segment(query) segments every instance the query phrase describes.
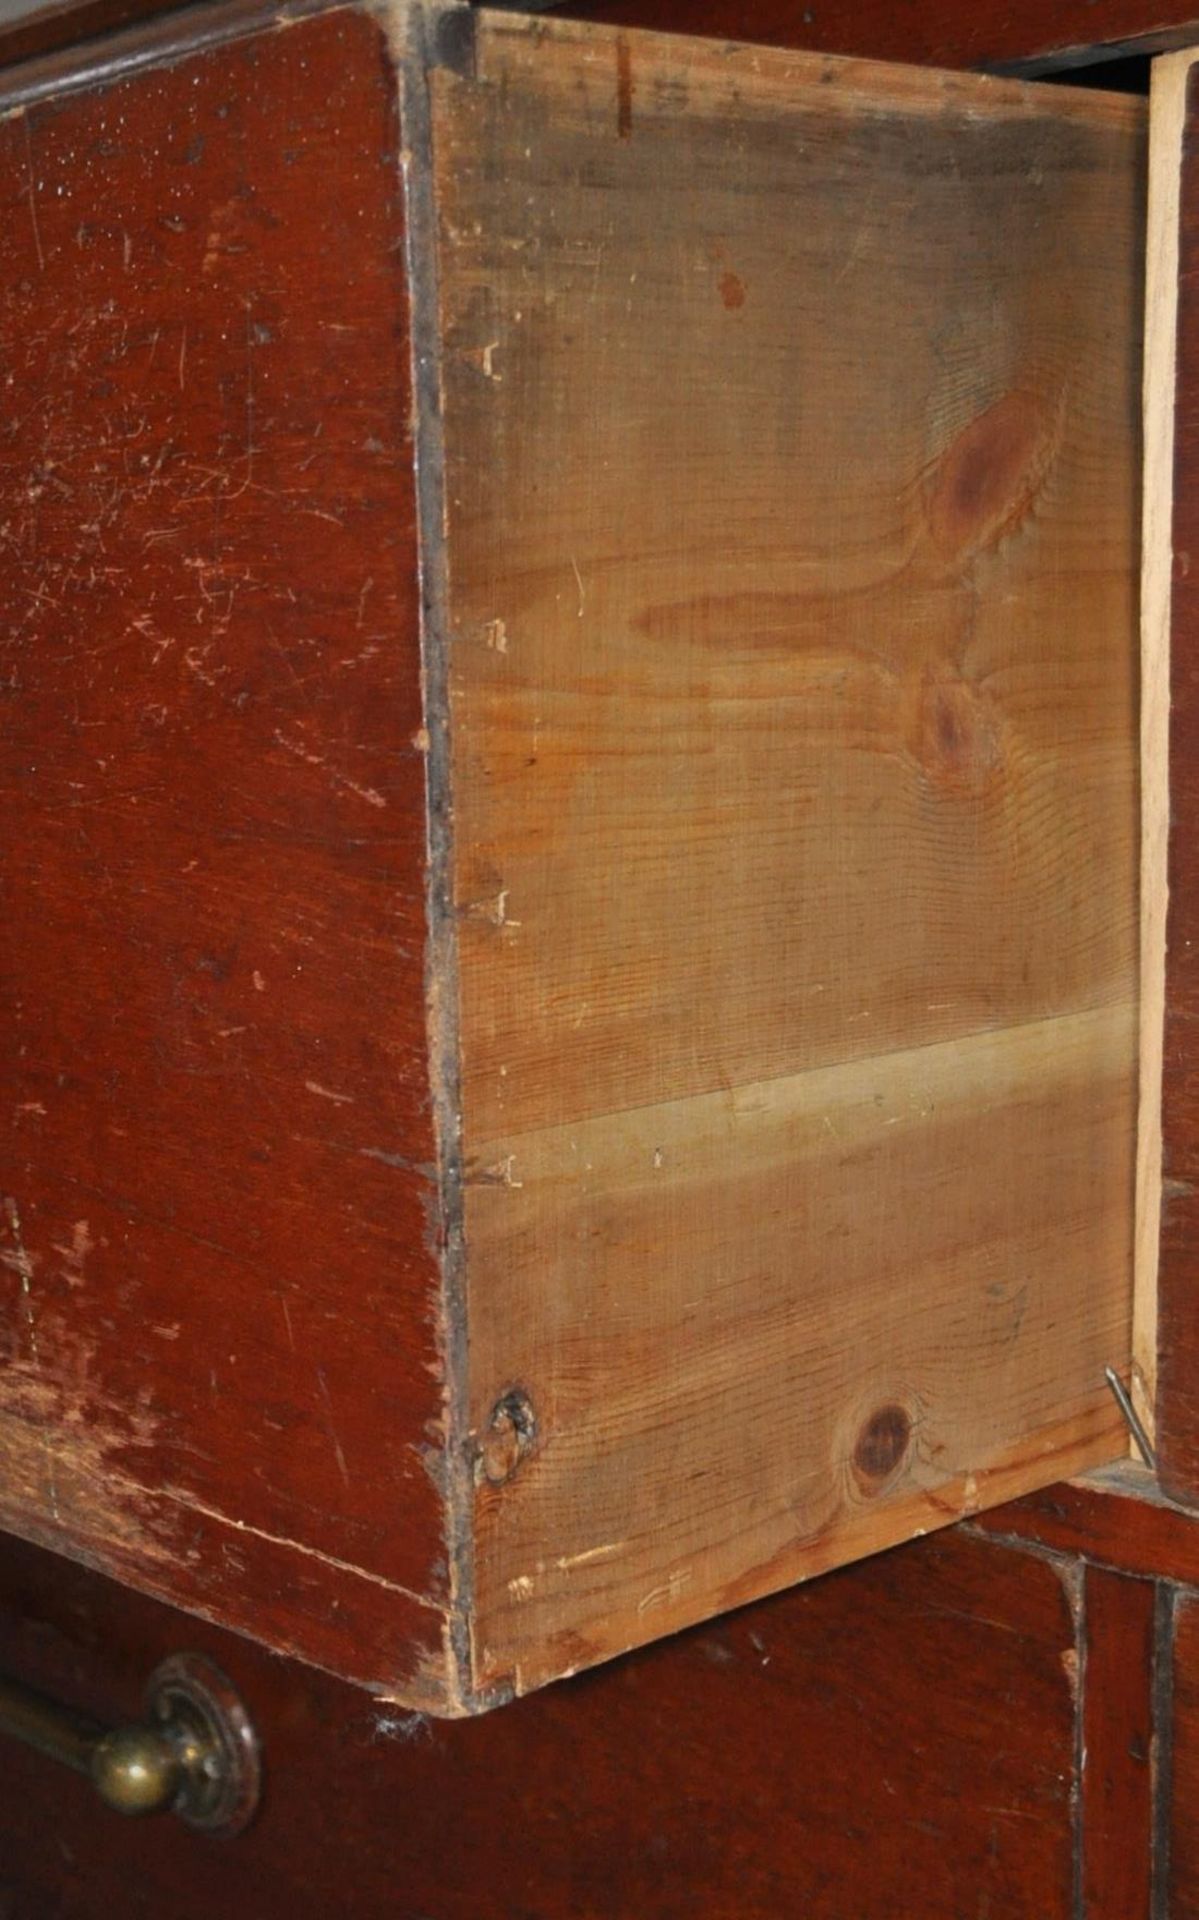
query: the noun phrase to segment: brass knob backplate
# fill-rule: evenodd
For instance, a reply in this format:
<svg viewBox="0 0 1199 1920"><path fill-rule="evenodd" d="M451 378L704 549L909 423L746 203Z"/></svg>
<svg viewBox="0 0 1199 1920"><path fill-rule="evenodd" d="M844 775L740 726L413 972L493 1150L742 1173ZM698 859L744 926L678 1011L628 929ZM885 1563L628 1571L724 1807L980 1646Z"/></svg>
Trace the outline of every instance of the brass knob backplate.
<svg viewBox="0 0 1199 1920"><path fill-rule="evenodd" d="M106 1805L123 1814L136 1815L171 1810L190 1826L210 1834L231 1835L243 1829L254 1815L261 1789L261 1760L255 1732L239 1696L224 1674L202 1656L183 1654L170 1657L153 1673L146 1691L144 1721L107 1730L17 1682L0 1676L0 1731L87 1776Z"/></svg>
<svg viewBox="0 0 1199 1920"><path fill-rule="evenodd" d="M149 1725L173 1750L179 1765L178 1783L171 1805L188 1825L207 1832L228 1835L241 1831L253 1816L261 1791L261 1757L256 1733L237 1692L218 1667L199 1656L183 1654L170 1657L157 1668L148 1683L146 1702Z"/></svg>

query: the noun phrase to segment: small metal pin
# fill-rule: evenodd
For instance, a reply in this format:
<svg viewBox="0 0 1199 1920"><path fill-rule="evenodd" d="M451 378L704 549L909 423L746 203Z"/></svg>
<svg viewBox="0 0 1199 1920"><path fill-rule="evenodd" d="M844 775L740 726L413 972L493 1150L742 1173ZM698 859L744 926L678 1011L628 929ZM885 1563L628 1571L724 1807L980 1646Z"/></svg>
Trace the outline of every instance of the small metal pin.
<svg viewBox="0 0 1199 1920"><path fill-rule="evenodd" d="M1152 1471L1156 1472L1156 1457L1155 1450L1137 1413L1128 1391L1120 1377L1110 1365L1105 1370L1105 1378L1146 1464Z"/></svg>

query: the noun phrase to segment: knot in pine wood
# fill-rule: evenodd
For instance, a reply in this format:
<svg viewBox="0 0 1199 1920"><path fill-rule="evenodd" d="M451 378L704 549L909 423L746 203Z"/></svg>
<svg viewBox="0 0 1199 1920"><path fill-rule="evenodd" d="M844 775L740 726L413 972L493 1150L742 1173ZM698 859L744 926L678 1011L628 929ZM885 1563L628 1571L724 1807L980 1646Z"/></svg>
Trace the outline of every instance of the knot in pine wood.
<svg viewBox="0 0 1199 1920"><path fill-rule="evenodd" d="M537 1435L536 1415L528 1394L518 1387L507 1391L495 1405L486 1429L475 1441L475 1480L500 1487L510 1480L535 1443Z"/></svg>
<svg viewBox="0 0 1199 1920"><path fill-rule="evenodd" d="M853 1461L855 1476L863 1490L869 1492L877 1491L897 1473L909 1450L912 1434L911 1418L906 1409L893 1402L878 1408L861 1429L854 1448Z"/></svg>

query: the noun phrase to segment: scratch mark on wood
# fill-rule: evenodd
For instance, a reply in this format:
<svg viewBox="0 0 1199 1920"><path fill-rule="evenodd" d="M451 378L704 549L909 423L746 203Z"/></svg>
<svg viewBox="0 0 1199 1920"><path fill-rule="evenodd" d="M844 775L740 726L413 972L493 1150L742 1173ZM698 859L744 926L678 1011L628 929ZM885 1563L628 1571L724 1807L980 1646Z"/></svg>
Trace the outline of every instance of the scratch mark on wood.
<svg viewBox="0 0 1199 1920"><path fill-rule="evenodd" d="M420 1163L399 1153L379 1148L363 1147L358 1150L361 1156L399 1170L417 1173L426 1178L435 1178L435 1170L430 1163Z"/></svg>
<svg viewBox="0 0 1199 1920"><path fill-rule="evenodd" d="M94 1249L95 1243L91 1238L88 1221L81 1220L74 1223L72 1230L72 1243L68 1246L52 1243L52 1250L61 1256L64 1264L61 1270L62 1276L71 1287L80 1287L84 1281L84 1272L87 1255Z"/></svg>
<svg viewBox="0 0 1199 1920"><path fill-rule="evenodd" d="M35 1268L35 1261L28 1251L24 1243L18 1206L14 1196L5 1196L4 1206L13 1250L0 1256L0 1262L18 1275L21 1287L22 1315L25 1323L29 1352L36 1369L40 1366L35 1315L32 1296L32 1284Z"/></svg>
<svg viewBox="0 0 1199 1920"><path fill-rule="evenodd" d="M301 744L290 740L280 730L275 730L273 737L278 745L291 754L309 764L325 770L333 783L346 789L372 806L381 809L387 805L385 797L373 788L357 783L347 775L330 766L326 757L315 753Z"/></svg>
<svg viewBox="0 0 1199 1920"><path fill-rule="evenodd" d="M337 1433L332 1402L324 1369L318 1366L316 1373L326 1411L326 1425L343 1483L348 1490L350 1484L350 1478L343 1450Z"/></svg>
<svg viewBox="0 0 1199 1920"><path fill-rule="evenodd" d="M354 1104L354 1097L327 1088L313 1080L306 1080L304 1084L307 1090L313 1094L338 1104Z"/></svg>
<svg viewBox="0 0 1199 1920"><path fill-rule="evenodd" d="M555 1564L560 1571L568 1571L609 1557L618 1552L627 1543L623 1540L605 1544L569 1555L560 1557Z"/></svg>
<svg viewBox="0 0 1199 1920"><path fill-rule="evenodd" d="M25 115L23 121L27 170L27 196L30 214L31 224L39 271L45 272L45 260L36 205L36 186L32 150L31 132L28 115Z"/></svg>
<svg viewBox="0 0 1199 1920"><path fill-rule="evenodd" d="M642 1596L637 1605L637 1612L639 1616L677 1600L691 1582L691 1570L687 1568L677 1568L670 1571L665 1581Z"/></svg>

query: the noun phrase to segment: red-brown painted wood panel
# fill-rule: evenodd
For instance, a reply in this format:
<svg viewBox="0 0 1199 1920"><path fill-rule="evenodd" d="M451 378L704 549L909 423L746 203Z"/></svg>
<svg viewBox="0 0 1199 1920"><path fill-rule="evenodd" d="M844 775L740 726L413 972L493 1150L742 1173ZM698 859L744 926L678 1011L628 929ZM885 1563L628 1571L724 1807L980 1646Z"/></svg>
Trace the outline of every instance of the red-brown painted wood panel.
<svg viewBox="0 0 1199 1920"><path fill-rule="evenodd" d="M1174 1614L1172 1677L1172 1749L1170 1755L1170 1792L1167 1829L1169 1880L1168 1904L1163 1908L1171 1920L1194 1920L1199 1913L1199 1686L1199 1601L1194 1594L1179 1595Z"/></svg>
<svg viewBox="0 0 1199 1920"><path fill-rule="evenodd" d="M0 1666L104 1716L135 1712L142 1682L159 1656L185 1645L214 1654L242 1689L266 1740L267 1795L257 1824L235 1841L203 1842L167 1820L133 1826L93 1804L88 1785L29 1753L0 1749L0 1882L15 1920L123 1915L201 1920L215 1912L305 1920L402 1915L417 1920L837 1920L891 1914L930 1920L1073 1920L1077 1584L1047 1559L950 1532L810 1584L472 1721L433 1722L397 1711L16 1542L0 1548Z"/></svg>
<svg viewBox="0 0 1199 1920"><path fill-rule="evenodd" d="M1076 1482L1063 1483L977 1516L970 1526L996 1535L1038 1543L1057 1553L1079 1555L1092 1563L1141 1578L1170 1580L1186 1585L1199 1585L1199 1524L1193 1511L1167 1500L1148 1471L1129 1462Z"/></svg>
<svg viewBox="0 0 1199 1920"><path fill-rule="evenodd" d="M1085 1681L1082 1716L1083 1769L1081 1790L1083 1910L1088 1920L1151 1920L1154 1868L1154 1687L1158 1592L1153 1582L1133 1579L1088 1566L1084 1585Z"/></svg>
<svg viewBox="0 0 1199 1920"><path fill-rule="evenodd" d="M409 382L395 84L380 24L345 11L283 26L9 116L0 126L0 791L6 850L0 900L0 998L6 1105L0 1117L0 1511L5 1522L344 1672L409 1679L426 1654L440 1661L446 1582L440 1496L427 1462L441 1444L436 1187L424 1037L424 782Z"/></svg>

